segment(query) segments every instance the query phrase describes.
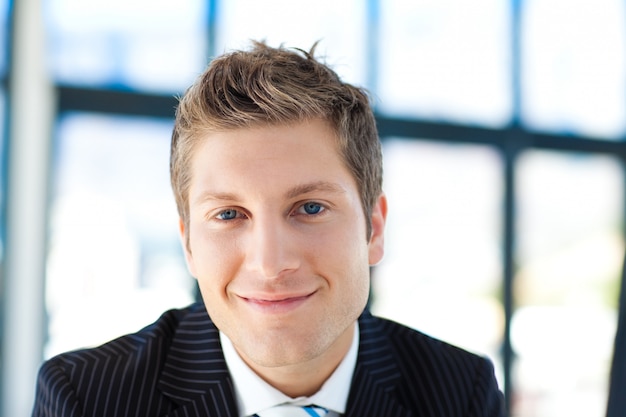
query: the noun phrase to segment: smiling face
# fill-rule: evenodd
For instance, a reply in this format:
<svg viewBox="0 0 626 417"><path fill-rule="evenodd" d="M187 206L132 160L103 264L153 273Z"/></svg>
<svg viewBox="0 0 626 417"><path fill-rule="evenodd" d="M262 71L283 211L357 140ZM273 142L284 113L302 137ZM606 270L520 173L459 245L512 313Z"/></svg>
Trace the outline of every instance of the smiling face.
<svg viewBox="0 0 626 417"><path fill-rule="evenodd" d="M357 185L338 152L335 132L321 120L315 120L288 125L270 126L208 134L195 150L191 169L192 177L189 193L190 222L187 230L181 227L189 270L197 279L207 310L217 327L228 336L243 359L254 369L280 367L319 362L334 367L346 353L351 342L355 321L365 307L369 291L369 266L378 262L383 256L383 232L386 213L386 198L381 195L372 210L372 234L366 237L366 221Z"/></svg>

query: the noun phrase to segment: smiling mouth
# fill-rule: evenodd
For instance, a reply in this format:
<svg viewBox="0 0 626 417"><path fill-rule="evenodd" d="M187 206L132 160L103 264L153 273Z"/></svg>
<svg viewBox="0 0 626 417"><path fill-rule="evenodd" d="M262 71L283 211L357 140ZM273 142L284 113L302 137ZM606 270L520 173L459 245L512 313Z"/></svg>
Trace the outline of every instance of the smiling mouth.
<svg viewBox="0 0 626 417"><path fill-rule="evenodd" d="M280 312L286 312L294 309L306 302L309 298L315 294L315 290L314 292L300 296L293 296L281 298L280 297L267 299L268 298L239 297L253 307L263 311Z"/></svg>

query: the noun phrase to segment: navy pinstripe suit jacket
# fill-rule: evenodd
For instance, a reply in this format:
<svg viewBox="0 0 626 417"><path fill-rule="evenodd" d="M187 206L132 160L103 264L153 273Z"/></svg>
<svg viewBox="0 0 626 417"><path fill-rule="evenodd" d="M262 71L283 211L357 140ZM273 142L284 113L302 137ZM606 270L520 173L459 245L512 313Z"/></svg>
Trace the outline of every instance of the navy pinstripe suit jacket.
<svg viewBox="0 0 626 417"><path fill-rule="evenodd" d="M97 348L62 354L44 363L39 372L33 417L68 417L89 416L108 417L135 416L139 417L160 416L166 417L238 416L233 387L221 348L218 332L202 304L195 304L185 309L166 312L158 321L135 334L124 336ZM399 417L420 416L504 416L503 401L489 361L392 322L374 317L366 311L360 318L360 348L347 408L347 416Z"/></svg>

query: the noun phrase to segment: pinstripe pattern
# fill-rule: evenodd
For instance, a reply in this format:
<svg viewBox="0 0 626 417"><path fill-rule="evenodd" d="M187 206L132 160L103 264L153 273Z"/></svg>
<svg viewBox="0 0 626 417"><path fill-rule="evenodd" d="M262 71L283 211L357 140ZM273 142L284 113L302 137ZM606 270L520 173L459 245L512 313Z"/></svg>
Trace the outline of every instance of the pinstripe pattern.
<svg viewBox="0 0 626 417"><path fill-rule="evenodd" d="M66 353L45 362L39 374L33 417L79 417L160 416L164 417L237 416L233 387L221 349L218 332L200 303L186 309L167 312L154 324L135 334L122 337L95 349ZM491 365L488 361L391 322L376 318L365 312L360 319L361 343L349 399L347 416L401 417L416 416L503 416L501 395L497 388Z"/></svg>
<svg viewBox="0 0 626 417"><path fill-rule="evenodd" d="M392 322L371 316L366 311L360 319L361 343L347 409L347 417L370 416L400 416L497 417L505 415L502 395L497 386L491 363L487 360Z"/></svg>

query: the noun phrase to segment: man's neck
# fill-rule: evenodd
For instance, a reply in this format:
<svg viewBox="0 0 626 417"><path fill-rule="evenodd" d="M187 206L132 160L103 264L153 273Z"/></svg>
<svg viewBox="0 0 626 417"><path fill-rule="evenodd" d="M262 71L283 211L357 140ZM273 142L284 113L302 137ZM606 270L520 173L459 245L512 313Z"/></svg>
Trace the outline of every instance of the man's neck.
<svg viewBox="0 0 626 417"><path fill-rule="evenodd" d="M304 396L309 397L316 393L339 365L346 355L352 344L355 326L352 325L321 355L306 362L277 367L266 367L256 364L235 348L244 362L260 377L268 383L291 398L295 398Z"/></svg>

